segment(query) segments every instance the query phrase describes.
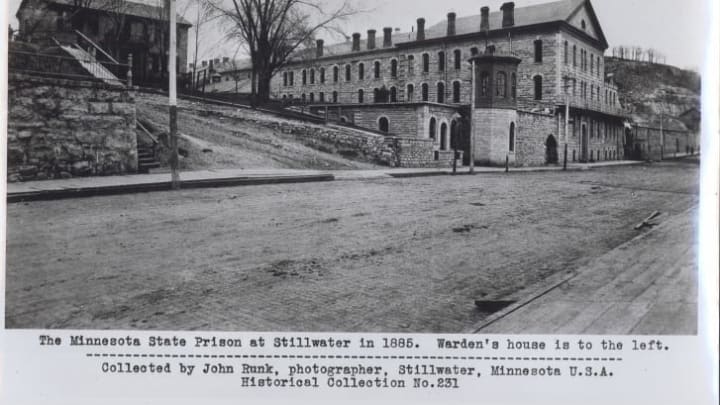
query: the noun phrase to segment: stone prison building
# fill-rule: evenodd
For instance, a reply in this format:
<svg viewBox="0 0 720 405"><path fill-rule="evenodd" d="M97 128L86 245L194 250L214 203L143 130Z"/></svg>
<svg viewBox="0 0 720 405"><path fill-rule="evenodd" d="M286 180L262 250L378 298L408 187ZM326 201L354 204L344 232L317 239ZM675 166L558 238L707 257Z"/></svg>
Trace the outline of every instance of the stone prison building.
<svg viewBox="0 0 720 405"><path fill-rule="evenodd" d="M359 33L353 34L351 41L326 46L323 40L317 40L317 46L294 59L272 79L273 97L337 121L417 142L414 146L437 164L453 161L454 147L462 152L463 164L470 163L470 144L474 145L473 157L477 164L494 165L536 165L562 162L566 146L568 162L616 160L625 157L625 115L618 99L617 86L605 75L603 53L609 47L590 0L563 0L556 2L516 8L510 1L494 12L484 6L478 15L458 17L452 11L443 22L427 27L425 18L419 18L411 33L404 33L392 28L384 28L381 36L373 29L369 29L365 38Z"/></svg>

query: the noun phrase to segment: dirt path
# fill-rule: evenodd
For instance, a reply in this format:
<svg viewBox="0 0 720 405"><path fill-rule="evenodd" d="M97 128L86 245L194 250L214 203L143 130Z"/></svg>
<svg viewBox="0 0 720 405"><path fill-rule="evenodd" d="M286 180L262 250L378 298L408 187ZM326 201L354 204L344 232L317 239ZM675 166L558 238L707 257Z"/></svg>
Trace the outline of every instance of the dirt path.
<svg viewBox="0 0 720 405"><path fill-rule="evenodd" d="M475 324L488 315L477 310L473 301L507 296L552 275L575 270L639 234L632 226L655 210L675 216L697 203L697 166L664 164L566 173L532 173L341 182L214 189L8 205L6 325L11 328L101 328L162 329L457 332Z"/></svg>

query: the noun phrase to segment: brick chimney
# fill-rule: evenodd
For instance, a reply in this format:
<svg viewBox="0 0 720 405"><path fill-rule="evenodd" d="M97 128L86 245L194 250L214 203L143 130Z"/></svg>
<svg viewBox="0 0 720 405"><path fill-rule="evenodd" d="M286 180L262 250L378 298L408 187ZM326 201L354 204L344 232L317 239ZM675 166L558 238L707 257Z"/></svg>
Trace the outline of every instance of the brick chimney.
<svg viewBox="0 0 720 405"><path fill-rule="evenodd" d="M489 7L482 7L481 10L481 21L480 30L483 31L489 31L490 27L489 20Z"/></svg>
<svg viewBox="0 0 720 405"><path fill-rule="evenodd" d="M376 30L374 29L369 29L367 32L367 48L368 50L372 50L376 48Z"/></svg>
<svg viewBox="0 0 720 405"><path fill-rule="evenodd" d="M447 36L455 36L456 34L456 13L452 12L451 12L447 14Z"/></svg>
<svg viewBox="0 0 720 405"><path fill-rule="evenodd" d="M515 4L512 2L506 2L500 7L503 12L502 27L507 27L514 26L514 10Z"/></svg>
<svg viewBox="0 0 720 405"><path fill-rule="evenodd" d="M316 57L319 58L323 57L324 53L324 40L322 39L318 39L316 42Z"/></svg>
<svg viewBox="0 0 720 405"><path fill-rule="evenodd" d="M425 40L425 19L423 18L418 18L417 21L417 35L416 39L417 41L421 41Z"/></svg>
<svg viewBox="0 0 720 405"><path fill-rule="evenodd" d="M391 27L386 27L382 30L384 31L383 40L383 48L392 47L392 36L393 28Z"/></svg>
<svg viewBox="0 0 720 405"><path fill-rule="evenodd" d="M352 51L355 52L360 51L360 42L361 34L359 33L353 33L352 38Z"/></svg>

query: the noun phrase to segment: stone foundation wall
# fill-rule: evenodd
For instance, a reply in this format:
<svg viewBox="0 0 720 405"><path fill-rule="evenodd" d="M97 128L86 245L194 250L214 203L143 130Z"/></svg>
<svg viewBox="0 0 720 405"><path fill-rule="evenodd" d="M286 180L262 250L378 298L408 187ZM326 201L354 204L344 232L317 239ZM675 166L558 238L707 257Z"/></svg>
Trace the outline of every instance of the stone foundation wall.
<svg viewBox="0 0 720 405"><path fill-rule="evenodd" d="M516 133L516 164L519 166L536 166L546 164L546 144L550 136L554 137L556 144L556 151L560 164L562 159L563 151L558 138L556 117L551 114L534 113L523 111L518 111L518 121Z"/></svg>
<svg viewBox="0 0 720 405"><path fill-rule="evenodd" d="M45 78L11 73L8 84L8 137L7 142L9 182L96 175L114 175L137 172L136 113L133 93L123 88L113 88L90 82Z"/></svg>

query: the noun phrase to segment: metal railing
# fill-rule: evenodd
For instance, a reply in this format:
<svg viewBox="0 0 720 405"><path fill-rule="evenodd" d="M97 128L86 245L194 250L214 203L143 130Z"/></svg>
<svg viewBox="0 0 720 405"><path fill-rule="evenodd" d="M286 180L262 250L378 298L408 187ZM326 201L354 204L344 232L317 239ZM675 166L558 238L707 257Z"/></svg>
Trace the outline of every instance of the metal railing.
<svg viewBox="0 0 720 405"><path fill-rule="evenodd" d="M99 61L83 51L88 56L78 57L70 57L69 55L40 53L9 50L8 55L8 69L10 73L16 72L34 75L55 77L76 80L94 81L107 83L116 81L123 85L127 85L128 74L130 64ZM111 78L107 77L107 71L115 77Z"/></svg>

